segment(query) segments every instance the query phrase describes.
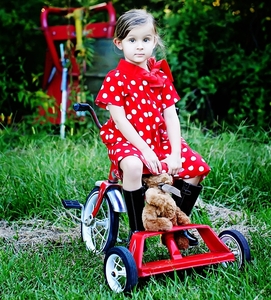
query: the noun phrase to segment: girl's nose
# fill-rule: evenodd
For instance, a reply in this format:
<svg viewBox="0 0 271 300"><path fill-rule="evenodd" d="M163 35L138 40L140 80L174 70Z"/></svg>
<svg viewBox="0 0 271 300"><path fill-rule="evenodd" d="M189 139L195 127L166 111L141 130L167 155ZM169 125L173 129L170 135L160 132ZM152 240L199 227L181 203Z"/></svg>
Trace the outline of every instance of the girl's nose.
<svg viewBox="0 0 271 300"><path fill-rule="evenodd" d="M137 49L143 49L143 46L141 42L138 42L137 47Z"/></svg>

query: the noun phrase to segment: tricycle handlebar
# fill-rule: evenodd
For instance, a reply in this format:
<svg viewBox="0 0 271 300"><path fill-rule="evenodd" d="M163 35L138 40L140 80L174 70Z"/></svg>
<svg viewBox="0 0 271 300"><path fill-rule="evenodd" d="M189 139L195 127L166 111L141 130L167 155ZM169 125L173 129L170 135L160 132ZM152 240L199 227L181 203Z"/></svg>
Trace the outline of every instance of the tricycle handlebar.
<svg viewBox="0 0 271 300"><path fill-rule="evenodd" d="M101 129L102 125L101 125L95 112L93 108L87 103L75 103L73 106L74 111L78 112L79 111L88 111L91 115L93 119L95 124L98 128L99 129Z"/></svg>

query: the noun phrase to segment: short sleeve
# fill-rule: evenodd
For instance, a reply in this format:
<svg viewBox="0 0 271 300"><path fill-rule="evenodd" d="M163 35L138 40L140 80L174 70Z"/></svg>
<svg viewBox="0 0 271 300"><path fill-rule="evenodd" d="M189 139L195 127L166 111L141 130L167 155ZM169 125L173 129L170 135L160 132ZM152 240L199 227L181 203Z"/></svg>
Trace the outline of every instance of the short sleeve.
<svg viewBox="0 0 271 300"><path fill-rule="evenodd" d="M179 101L180 99L180 97L177 92L172 82L168 79L167 79L163 86L162 93L163 105L162 103L163 109L165 109L173 105Z"/></svg>
<svg viewBox="0 0 271 300"><path fill-rule="evenodd" d="M95 104L100 107L106 109L107 109L108 104L110 104L123 107L124 99L125 95L123 87L124 87L124 83L119 71L117 70L112 70L107 74L99 91L95 100Z"/></svg>

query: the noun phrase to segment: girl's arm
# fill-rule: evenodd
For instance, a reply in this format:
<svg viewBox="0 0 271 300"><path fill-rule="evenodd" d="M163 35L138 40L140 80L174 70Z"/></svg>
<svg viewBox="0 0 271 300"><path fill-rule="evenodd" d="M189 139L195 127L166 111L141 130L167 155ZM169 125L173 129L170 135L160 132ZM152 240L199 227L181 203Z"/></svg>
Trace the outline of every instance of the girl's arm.
<svg viewBox="0 0 271 300"><path fill-rule="evenodd" d="M124 109L121 107L113 105L108 105L109 111L112 118L117 127L126 139L138 149L142 154L148 163L153 173L157 173L155 174L161 173L162 169L162 168L161 164L156 155L151 149L146 142L142 139L138 133L126 117Z"/></svg>
<svg viewBox="0 0 271 300"><path fill-rule="evenodd" d="M168 166L168 173L173 175L177 175L179 173L182 166L181 157L181 135L180 122L177 114L175 105L172 105L164 110L164 118L166 123L168 135L171 147L171 155L164 160L164 162L166 162Z"/></svg>

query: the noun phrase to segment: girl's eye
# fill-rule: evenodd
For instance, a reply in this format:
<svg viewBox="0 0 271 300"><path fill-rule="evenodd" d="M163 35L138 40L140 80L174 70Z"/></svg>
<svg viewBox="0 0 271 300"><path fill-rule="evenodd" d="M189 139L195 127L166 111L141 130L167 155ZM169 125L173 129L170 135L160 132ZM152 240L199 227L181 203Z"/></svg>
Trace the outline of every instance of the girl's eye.
<svg viewBox="0 0 271 300"><path fill-rule="evenodd" d="M144 40L142 41L147 42L151 40L148 38L144 38Z"/></svg>
<svg viewBox="0 0 271 300"><path fill-rule="evenodd" d="M132 37L129 41L133 43L135 42L135 39L133 38Z"/></svg>

